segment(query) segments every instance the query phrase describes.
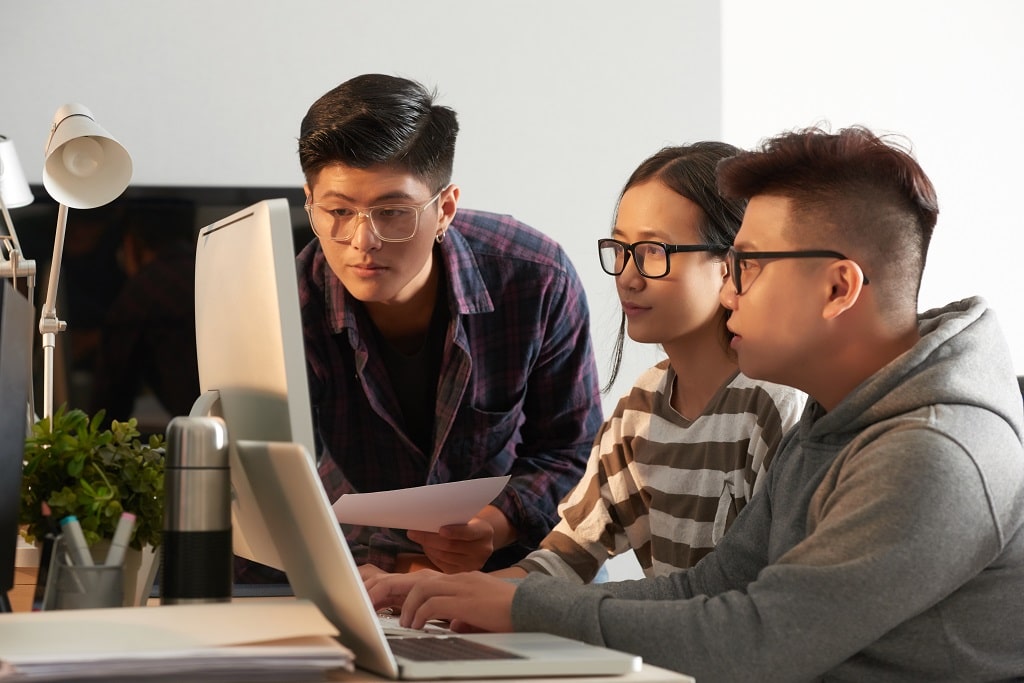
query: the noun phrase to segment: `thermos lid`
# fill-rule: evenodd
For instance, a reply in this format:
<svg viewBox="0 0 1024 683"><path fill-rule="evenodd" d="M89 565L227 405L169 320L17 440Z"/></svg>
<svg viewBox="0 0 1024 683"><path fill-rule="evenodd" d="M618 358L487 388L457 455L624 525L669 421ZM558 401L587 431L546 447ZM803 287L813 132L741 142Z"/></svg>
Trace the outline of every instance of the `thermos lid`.
<svg viewBox="0 0 1024 683"><path fill-rule="evenodd" d="M229 467L228 435L226 426L222 418L212 417L179 416L172 419L167 426L167 456L165 468L188 468L225 469Z"/></svg>

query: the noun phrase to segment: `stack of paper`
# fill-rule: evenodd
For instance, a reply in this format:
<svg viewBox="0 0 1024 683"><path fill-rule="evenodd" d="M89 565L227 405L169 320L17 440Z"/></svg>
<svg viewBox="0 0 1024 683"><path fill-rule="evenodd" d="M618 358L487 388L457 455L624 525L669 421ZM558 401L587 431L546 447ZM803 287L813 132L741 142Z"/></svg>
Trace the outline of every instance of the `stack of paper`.
<svg viewBox="0 0 1024 683"><path fill-rule="evenodd" d="M319 674L334 669L352 670L353 654L333 637L338 633L311 602L288 599L172 606L54 611L0 615L0 680L55 681L122 678L161 677L178 680L263 680L307 674Z"/></svg>

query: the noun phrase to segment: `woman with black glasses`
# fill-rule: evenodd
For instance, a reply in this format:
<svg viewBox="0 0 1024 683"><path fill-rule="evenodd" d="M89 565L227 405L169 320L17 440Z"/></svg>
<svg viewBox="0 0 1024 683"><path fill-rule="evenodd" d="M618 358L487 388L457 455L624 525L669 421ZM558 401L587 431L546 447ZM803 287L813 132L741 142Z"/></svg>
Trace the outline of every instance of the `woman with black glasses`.
<svg viewBox="0 0 1024 683"><path fill-rule="evenodd" d="M799 419L806 395L788 387L751 380L739 372L726 324L728 313L719 303L719 291L727 275L725 256L741 223L745 203L721 198L715 190L715 168L718 161L739 151L721 142L702 142L691 145L665 148L643 162L630 177L619 199L612 237L597 240L602 269L614 277L623 312L609 386L615 381L626 335L639 343L660 345L668 357L640 375L597 435L583 479L559 506L560 522L535 551L502 576L537 571L585 582L593 580L607 558L633 548L646 576L660 575L692 565L709 553L757 489L784 432Z"/></svg>

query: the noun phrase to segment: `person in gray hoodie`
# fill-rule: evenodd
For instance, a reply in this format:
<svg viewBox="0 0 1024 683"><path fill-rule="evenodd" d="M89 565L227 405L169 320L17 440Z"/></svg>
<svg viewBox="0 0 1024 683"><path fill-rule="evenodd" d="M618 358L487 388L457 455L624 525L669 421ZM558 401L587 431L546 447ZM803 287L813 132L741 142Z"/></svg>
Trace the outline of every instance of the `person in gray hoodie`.
<svg viewBox="0 0 1024 683"><path fill-rule="evenodd" d="M1024 678L1024 415L1009 352L994 312L978 297L918 315L917 299L927 248L939 212L932 184L907 149L856 126L831 133L815 128L783 134L718 165L718 185L724 195L750 199L729 259L730 279L721 291L741 369L749 377L797 386L811 396L800 422L783 439L763 490L749 502L715 550L693 568L655 579L577 586L539 573L513 584L483 574L390 576L368 586L375 605L402 605L402 624L419 628L428 619L450 619L455 629L546 631L638 654L648 662L695 676L698 681L915 680L1003 680Z"/></svg>

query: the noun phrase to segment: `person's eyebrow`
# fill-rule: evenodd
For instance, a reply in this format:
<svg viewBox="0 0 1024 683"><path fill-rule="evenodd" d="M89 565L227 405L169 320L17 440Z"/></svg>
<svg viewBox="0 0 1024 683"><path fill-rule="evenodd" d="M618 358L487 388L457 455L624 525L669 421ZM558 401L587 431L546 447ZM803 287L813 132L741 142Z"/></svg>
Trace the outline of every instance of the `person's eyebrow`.
<svg viewBox="0 0 1024 683"><path fill-rule="evenodd" d="M412 203L414 198L404 191L392 191L377 196L366 205L370 207L380 205L384 203ZM337 190L328 190L322 196L320 200L327 199L339 199L354 205L355 199Z"/></svg>
<svg viewBox="0 0 1024 683"><path fill-rule="evenodd" d="M637 232L639 239L638 241L645 240L664 242L671 242L672 240L668 239L666 235L653 228L645 227L640 227ZM616 226L612 232L612 236L622 238L625 234L625 230Z"/></svg>

